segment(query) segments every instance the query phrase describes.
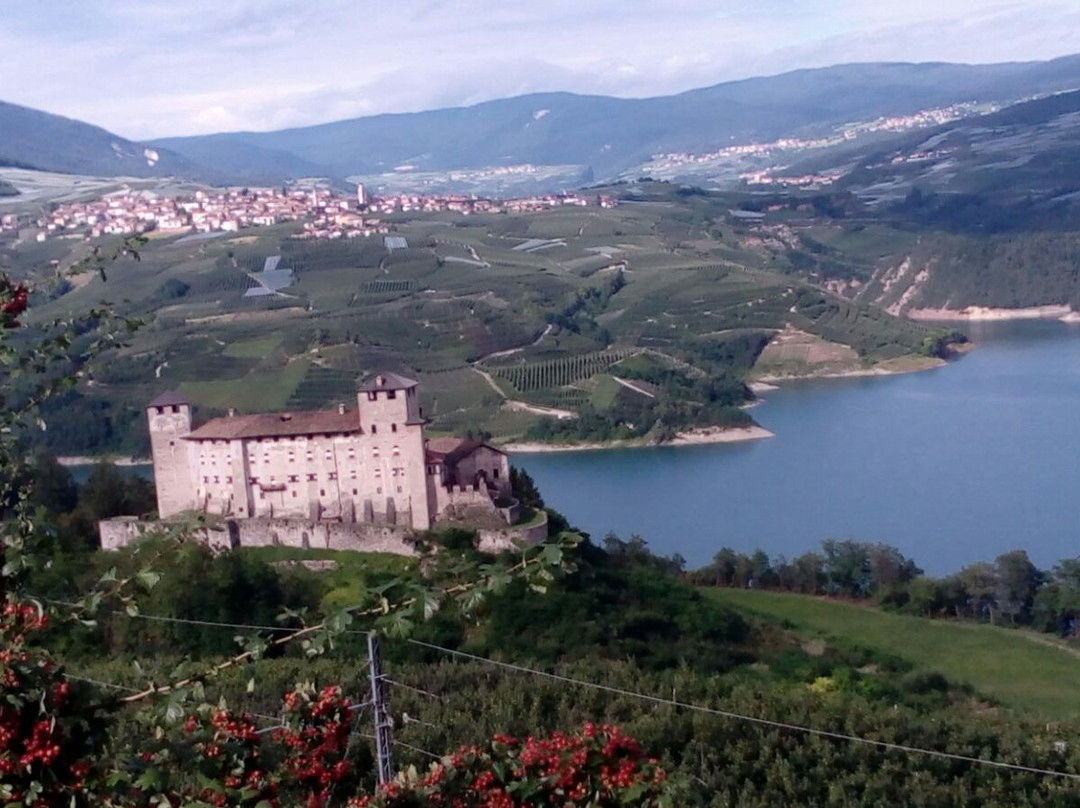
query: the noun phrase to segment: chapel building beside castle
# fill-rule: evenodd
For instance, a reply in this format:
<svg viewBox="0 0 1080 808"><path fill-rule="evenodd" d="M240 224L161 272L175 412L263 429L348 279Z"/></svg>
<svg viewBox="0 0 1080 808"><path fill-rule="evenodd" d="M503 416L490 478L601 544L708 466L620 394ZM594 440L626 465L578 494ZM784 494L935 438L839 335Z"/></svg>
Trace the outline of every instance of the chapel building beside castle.
<svg viewBox="0 0 1080 808"><path fill-rule="evenodd" d="M165 519L185 511L197 511L236 519L265 518L398 525L426 531L436 523L476 508L495 515L511 501L508 455L484 442L459 438L426 438L415 380L386 372L359 385L356 410L340 406L336 410L230 415L193 427L191 402L177 393L165 393L147 405L159 518Z"/></svg>

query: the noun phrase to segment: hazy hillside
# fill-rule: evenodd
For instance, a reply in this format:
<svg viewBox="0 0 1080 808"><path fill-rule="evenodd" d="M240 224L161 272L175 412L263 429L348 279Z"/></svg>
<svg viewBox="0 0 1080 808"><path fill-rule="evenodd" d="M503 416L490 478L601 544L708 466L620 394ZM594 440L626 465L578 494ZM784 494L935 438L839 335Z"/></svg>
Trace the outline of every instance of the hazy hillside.
<svg viewBox="0 0 1080 808"><path fill-rule="evenodd" d="M625 99L557 93L534 94L466 107L409 114L382 115L269 133L249 132L159 140L160 144L224 171L243 149L251 149L249 165L264 165L256 148L286 152L336 175L383 173L405 164L413 170L438 170L524 163L591 166L598 179L644 162L652 153L670 151L705 151L736 142L769 140L784 136L822 132L848 122L909 113L929 107L969 101L1011 101L1030 95L1080 86L1080 55L1042 63L1017 63L994 65L912 64L845 65L725 83L672 96L644 99Z"/></svg>
<svg viewBox="0 0 1080 808"><path fill-rule="evenodd" d="M1080 90L1016 104L991 114L965 118L945 125L899 136L869 145L855 146L793 165L785 174L840 169L848 172L838 185L854 191L872 204L901 204L897 209L923 222L952 229L980 229L992 232L1060 224L1071 195L1080 185ZM1023 201L1023 211L1010 207Z"/></svg>
<svg viewBox="0 0 1080 808"><path fill-rule="evenodd" d="M166 149L134 143L93 125L21 106L0 102L0 164L51 171L111 176L162 176L193 173L193 167L187 159Z"/></svg>
<svg viewBox="0 0 1080 808"><path fill-rule="evenodd" d="M531 164L541 169L526 179L529 190L610 178L622 172L638 172L656 153L706 153L734 143L769 142L779 138L829 135L846 125L961 103L1009 103L1036 95L1080 87L1080 55L1044 62L981 65L881 63L845 65L728 82L671 96L635 100L557 92L527 95L470 106L406 114L388 114L267 133L245 132L159 139L151 146L134 143L92 125L0 102L0 164L109 176L179 175L214 182L274 183L288 178L321 175L339 179L360 174L379 184L380 179L414 177L422 187L445 187L447 171ZM492 190L489 176L467 182L468 190Z"/></svg>

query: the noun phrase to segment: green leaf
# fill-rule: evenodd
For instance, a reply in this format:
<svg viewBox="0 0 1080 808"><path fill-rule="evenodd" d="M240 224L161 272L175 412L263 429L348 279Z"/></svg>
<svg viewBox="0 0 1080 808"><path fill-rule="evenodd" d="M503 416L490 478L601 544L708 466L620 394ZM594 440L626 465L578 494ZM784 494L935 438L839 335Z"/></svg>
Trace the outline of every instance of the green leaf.
<svg viewBox="0 0 1080 808"><path fill-rule="evenodd" d="M160 574L147 569L140 571L137 575L139 582L147 589L151 589L159 582L161 577Z"/></svg>
<svg viewBox="0 0 1080 808"><path fill-rule="evenodd" d="M563 549L557 545L553 545L549 544L544 547L540 555L540 560L543 564L556 567L560 565L563 559Z"/></svg>

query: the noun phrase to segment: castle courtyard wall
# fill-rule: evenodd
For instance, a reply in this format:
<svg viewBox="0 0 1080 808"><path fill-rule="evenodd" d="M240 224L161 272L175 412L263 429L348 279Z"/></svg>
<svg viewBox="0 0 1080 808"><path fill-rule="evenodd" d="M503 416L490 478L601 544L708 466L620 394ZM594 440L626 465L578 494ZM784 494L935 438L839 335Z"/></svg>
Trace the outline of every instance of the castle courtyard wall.
<svg viewBox="0 0 1080 808"><path fill-rule="evenodd" d="M331 522L297 519L257 518L227 519L214 526L195 529L190 535L220 552L242 547L280 546L301 549L321 549L387 553L405 556L419 556L416 546L418 533L408 526ZM161 530L170 524L166 522L142 521L135 517L117 517L99 522L100 546L106 550L118 550L137 539ZM546 514L541 522L521 528L478 529L478 549L484 552L497 552L525 544L537 543L547 538L548 526Z"/></svg>

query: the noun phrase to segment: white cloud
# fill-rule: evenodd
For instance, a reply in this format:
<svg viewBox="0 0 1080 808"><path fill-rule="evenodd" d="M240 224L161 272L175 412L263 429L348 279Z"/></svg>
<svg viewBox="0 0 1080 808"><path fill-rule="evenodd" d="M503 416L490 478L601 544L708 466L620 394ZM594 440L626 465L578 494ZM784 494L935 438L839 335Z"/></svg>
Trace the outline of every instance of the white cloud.
<svg viewBox="0 0 1080 808"><path fill-rule="evenodd" d="M136 138L238 129L266 130L388 111L412 111L550 89L637 96L674 92L736 78L850 61L935 60L984 62L1046 58L1080 50L1080 1L907 0L903 3L867 3L863 0L742 0L669 0L662 5L632 0L547 0L543 3L485 0L377 2L373 0L228 0L56 0L20 5L0 18L0 98L84 119Z"/></svg>

